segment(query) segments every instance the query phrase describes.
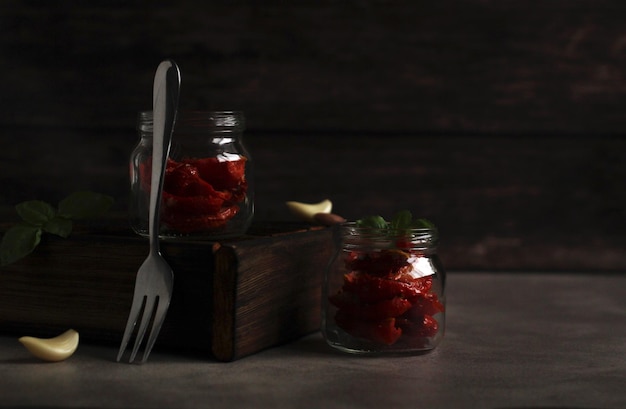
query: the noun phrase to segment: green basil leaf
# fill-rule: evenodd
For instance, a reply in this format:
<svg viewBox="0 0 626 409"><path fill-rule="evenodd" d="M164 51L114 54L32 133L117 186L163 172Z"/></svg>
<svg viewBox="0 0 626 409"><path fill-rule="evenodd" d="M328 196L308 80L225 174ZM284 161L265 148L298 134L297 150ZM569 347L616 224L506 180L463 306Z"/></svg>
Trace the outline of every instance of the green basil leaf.
<svg viewBox="0 0 626 409"><path fill-rule="evenodd" d="M384 218L380 216L369 216L364 218L357 221L356 223L358 227L365 227L383 229L387 229L388 225Z"/></svg>
<svg viewBox="0 0 626 409"><path fill-rule="evenodd" d="M412 216L411 212L407 210L403 210L395 214L390 224L390 228L395 231L397 231L410 228L411 226Z"/></svg>
<svg viewBox="0 0 626 409"><path fill-rule="evenodd" d="M24 257L32 252L37 246L41 239L42 230L38 227L19 224L8 229L5 233L0 244L0 264L3 266L10 264Z"/></svg>
<svg viewBox="0 0 626 409"><path fill-rule="evenodd" d="M56 211L53 206L43 201L37 200L33 200L20 203L16 206L17 213L26 222L35 226L41 226L51 219L56 216Z"/></svg>
<svg viewBox="0 0 626 409"><path fill-rule="evenodd" d="M415 220L412 225L413 228L435 228L434 224L428 220L423 218L421 218Z"/></svg>
<svg viewBox="0 0 626 409"><path fill-rule="evenodd" d="M44 224L43 229L46 232L57 235L63 238L67 238L70 234L73 228L73 224L72 220L61 217L55 217Z"/></svg>
<svg viewBox="0 0 626 409"><path fill-rule="evenodd" d="M109 210L113 203L113 198L109 196L89 191L79 191L68 196L59 203L59 215L65 218L72 219L83 219L96 217L104 213Z"/></svg>

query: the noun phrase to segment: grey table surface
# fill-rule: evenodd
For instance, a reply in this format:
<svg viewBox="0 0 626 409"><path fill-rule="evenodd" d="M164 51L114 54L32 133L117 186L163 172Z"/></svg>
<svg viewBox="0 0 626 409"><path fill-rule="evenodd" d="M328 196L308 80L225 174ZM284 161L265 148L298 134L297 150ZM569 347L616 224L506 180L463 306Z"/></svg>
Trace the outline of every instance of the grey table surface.
<svg viewBox="0 0 626 409"><path fill-rule="evenodd" d="M5 408L302 408L582 408L626 408L626 275L491 273L472 273L459 272L449 274L446 336L442 344L433 353L408 357L359 357L342 354L328 348L318 332L290 344L270 349L232 363L219 363L206 358L155 350L146 365L115 363L115 347L82 343L70 359L57 363L44 363L33 358L12 335L0 336L0 407Z"/></svg>

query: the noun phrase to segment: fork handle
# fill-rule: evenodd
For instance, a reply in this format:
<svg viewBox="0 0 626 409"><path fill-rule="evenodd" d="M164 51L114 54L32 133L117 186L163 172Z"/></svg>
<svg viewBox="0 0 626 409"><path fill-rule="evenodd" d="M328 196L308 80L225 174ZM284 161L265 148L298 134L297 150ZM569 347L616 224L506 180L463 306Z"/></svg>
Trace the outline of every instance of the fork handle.
<svg viewBox="0 0 626 409"><path fill-rule="evenodd" d="M161 199L167 161L171 145L172 134L177 115L180 87L180 70L173 60L165 60L159 64L154 78L153 93L153 120L152 163L149 215L149 229L150 251L154 253L159 251L160 212Z"/></svg>

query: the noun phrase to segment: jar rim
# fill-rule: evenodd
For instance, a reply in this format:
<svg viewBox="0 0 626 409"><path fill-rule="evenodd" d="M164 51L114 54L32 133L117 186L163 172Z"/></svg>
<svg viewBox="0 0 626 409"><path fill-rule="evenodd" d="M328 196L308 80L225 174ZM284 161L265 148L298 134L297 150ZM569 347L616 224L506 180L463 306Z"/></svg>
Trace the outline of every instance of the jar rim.
<svg viewBox="0 0 626 409"><path fill-rule="evenodd" d="M398 240L403 239L403 244L408 246L414 250L433 250L437 247L439 238L438 229L435 227L426 227L406 228L394 230L389 228L383 228L367 226L360 226L354 220L338 224L339 230L345 246L350 247L356 246L360 247L393 248L397 246Z"/></svg>
<svg viewBox="0 0 626 409"><path fill-rule="evenodd" d="M346 222L340 223L339 226L356 230L365 231L369 231L373 232L378 231L383 232L387 232L391 231L389 222L387 222L387 228L383 228L367 226L359 226L357 221L347 221ZM414 227L408 228L397 229L402 231L421 232L426 233L430 232L436 234L439 230L435 227Z"/></svg>
<svg viewBox="0 0 626 409"><path fill-rule="evenodd" d="M183 128L187 130L201 129L205 130L208 128L217 131L243 131L246 125L243 111L235 110L211 110L207 111L195 110L188 111L182 110L178 112L175 128ZM138 112L137 121L137 129L144 132L152 132L153 128L153 110L146 110Z"/></svg>

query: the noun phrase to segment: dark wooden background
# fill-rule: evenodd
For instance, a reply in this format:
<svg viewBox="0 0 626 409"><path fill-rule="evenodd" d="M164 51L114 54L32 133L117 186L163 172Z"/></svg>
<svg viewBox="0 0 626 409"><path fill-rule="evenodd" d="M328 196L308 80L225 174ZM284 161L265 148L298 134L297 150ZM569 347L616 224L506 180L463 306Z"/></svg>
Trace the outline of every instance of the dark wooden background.
<svg viewBox="0 0 626 409"><path fill-rule="evenodd" d="M136 112L150 107L153 73L161 59L173 58L182 69L182 109L243 109L248 121L246 140L256 165L257 219L286 220L284 200L318 201L329 197L335 204L335 211L351 219L378 212L386 217L404 207L437 223L442 233L441 257L449 269L626 271L626 196L624 185L626 178L626 2L619 0L584 0L522 1L468 0L445 2L393 1L128 1L3 0L0 7L0 206L7 208L20 201L37 198L54 202L74 190L89 188L115 196L117 213L124 213L128 197L128 156L137 139L134 129Z"/></svg>

